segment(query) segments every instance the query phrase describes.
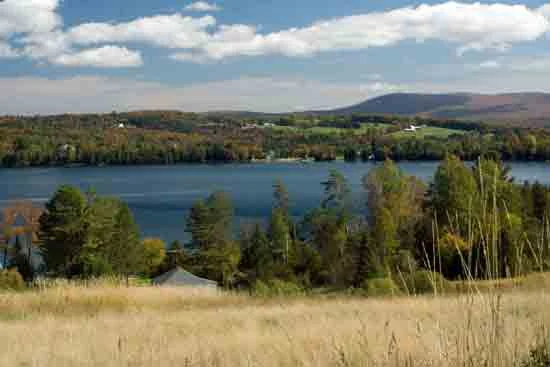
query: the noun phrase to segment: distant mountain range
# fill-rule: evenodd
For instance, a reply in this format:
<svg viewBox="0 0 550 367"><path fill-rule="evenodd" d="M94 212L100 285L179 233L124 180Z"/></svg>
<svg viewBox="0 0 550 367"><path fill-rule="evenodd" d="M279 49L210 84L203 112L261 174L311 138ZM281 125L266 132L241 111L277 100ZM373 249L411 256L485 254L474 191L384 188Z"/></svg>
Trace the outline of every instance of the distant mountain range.
<svg viewBox="0 0 550 367"><path fill-rule="evenodd" d="M419 116L428 118L465 120L514 125L525 127L550 127L550 93L541 93L527 92L523 93L495 94L480 94L466 93L444 94L396 93L376 97L348 107L318 111L304 111L296 114L319 115L336 115L357 113L411 116ZM215 111L206 114L229 116L244 118L265 117L275 117L288 114L267 113L244 111Z"/></svg>
<svg viewBox="0 0 550 367"><path fill-rule="evenodd" d="M416 115L441 119L457 119L480 120L491 122L524 122L530 125L545 125L550 122L550 94L540 93L516 93L491 95L481 94L433 94L395 93L374 98L352 106L326 111L321 111L317 113L328 114L341 114L360 113L410 115Z"/></svg>

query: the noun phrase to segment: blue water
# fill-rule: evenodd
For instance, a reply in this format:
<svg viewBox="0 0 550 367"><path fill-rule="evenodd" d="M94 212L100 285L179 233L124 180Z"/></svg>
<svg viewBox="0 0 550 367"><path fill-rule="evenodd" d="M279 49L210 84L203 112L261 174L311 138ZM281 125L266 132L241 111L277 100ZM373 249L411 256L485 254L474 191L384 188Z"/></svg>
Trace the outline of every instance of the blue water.
<svg viewBox="0 0 550 367"><path fill-rule="evenodd" d="M333 162L308 164L288 163L271 163L220 165L135 166L112 167L0 169L0 207L8 204L11 199L30 199L38 205L43 205L60 184L72 184L84 190L92 188L99 194L119 197L130 205L143 236L153 236L162 238L166 241L187 239L184 229L185 217L193 202L217 190L224 190L232 197L237 223L251 222L268 217L272 202L272 186L276 179L281 179L289 189L293 216L299 216L319 205L323 193L320 183L325 180L330 169L335 168L342 172L350 182L357 209L361 210L365 204L365 199L361 186L361 179L376 164L372 163L354 163ZM550 165L542 163L513 163L512 172L517 181L534 180L550 184ZM432 162L408 162L399 164L404 171L428 182L432 177L438 163Z"/></svg>

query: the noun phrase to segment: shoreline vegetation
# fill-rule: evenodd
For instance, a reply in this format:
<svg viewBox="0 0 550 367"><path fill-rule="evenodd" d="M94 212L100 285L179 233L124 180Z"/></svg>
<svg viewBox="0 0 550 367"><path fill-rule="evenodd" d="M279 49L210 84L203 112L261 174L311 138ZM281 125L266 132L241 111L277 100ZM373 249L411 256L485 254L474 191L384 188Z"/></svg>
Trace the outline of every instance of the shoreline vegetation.
<svg viewBox="0 0 550 367"><path fill-rule="evenodd" d="M134 165L122 164L96 164L76 163L59 165L55 164L50 165L30 166L0 167L0 169L17 169L40 168L65 168L69 169L90 168L102 168L132 166L158 166L175 167L189 165L199 165L214 166L230 164L244 165L267 164L294 164L298 166L306 164L326 163L335 162L344 162L358 165L367 163L378 164L383 164L384 161L371 160L363 161L347 161L342 156L329 161L317 161L313 159L295 158L257 159L247 161L219 162L215 161L209 162L195 162L163 163L142 163ZM440 159L427 160L410 160L404 159L397 162L399 163L414 163L425 162L438 163L443 162L445 158ZM550 164L550 159L545 161L521 160L503 160L504 163L537 163ZM478 161L474 159L472 160L465 160L464 162L470 164L474 164Z"/></svg>

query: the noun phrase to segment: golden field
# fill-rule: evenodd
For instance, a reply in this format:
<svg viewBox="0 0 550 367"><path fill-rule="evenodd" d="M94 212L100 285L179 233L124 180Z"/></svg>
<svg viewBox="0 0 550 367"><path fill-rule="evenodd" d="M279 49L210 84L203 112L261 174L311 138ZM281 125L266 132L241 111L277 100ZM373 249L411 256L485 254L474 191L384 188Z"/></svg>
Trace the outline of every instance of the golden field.
<svg viewBox="0 0 550 367"><path fill-rule="evenodd" d="M396 297L371 299L347 296L280 298L259 298L197 290L169 288L65 285L37 291L0 294L0 366L315 366L519 366L532 347L544 337L544 327L550 325L550 297L545 291L513 290L455 295Z"/></svg>

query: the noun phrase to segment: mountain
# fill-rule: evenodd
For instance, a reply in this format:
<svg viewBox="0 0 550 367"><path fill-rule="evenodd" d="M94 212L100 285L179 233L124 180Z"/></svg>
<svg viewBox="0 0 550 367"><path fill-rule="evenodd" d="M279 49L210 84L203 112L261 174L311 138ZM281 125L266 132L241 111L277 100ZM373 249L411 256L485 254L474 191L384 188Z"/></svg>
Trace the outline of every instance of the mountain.
<svg viewBox="0 0 550 367"><path fill-rule="evenodd" d="M534 126L546 125L550 123L550 94L540 93L517 93L489 95L485 94L427 94L405 93L395 93L374 98L352 106L323 112L331 114L346 114L355 113L413 115L443 119L457 119L480 120L491 122L520 122Z"/></svg>

